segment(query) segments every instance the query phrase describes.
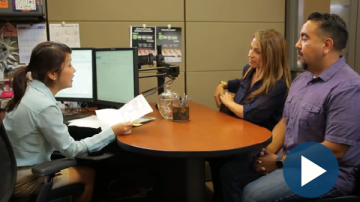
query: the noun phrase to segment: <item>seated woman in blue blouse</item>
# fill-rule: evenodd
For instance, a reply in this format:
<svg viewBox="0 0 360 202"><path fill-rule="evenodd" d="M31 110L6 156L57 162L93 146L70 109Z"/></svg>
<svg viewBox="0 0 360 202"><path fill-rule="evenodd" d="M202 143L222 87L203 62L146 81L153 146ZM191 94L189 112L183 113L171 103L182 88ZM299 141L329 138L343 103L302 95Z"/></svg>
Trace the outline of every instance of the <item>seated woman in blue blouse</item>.
<svg viewBox="0 0 360 202"><path fill-rule="evenodd" d="M6 113L4 121L4 125L14 150L15 155L18 168L16 184L13 193L13 197L24 197L39 192L41 186L45 178L36 176L31 173L31 166L50 160L51 154L55 149L70 158L89 152L98 151L116 139L116 135L127 134L131 132L132 123L121 123L114 125L110 128L98 134L76 142L69 134L67 126L63 122L63 117L62 113L58 107L54 95L61 90L72 86L72 81L75 70L71 63L71 49L63 44L51 42L43 42L36 46L32 52L29 65L16 71L13 82L14 97L9 102L6 108ZM75 200L78 201L87 202L91 200L93 189L93 185L95 174L91 168L75 166L61 171L61 175L55 176L54 181L53 188L55 188L70 184L81 183L85 184L85 192ZM33 81L29 81L26 76L29 71Z"/></svg>
<svg viewBox="0 0 360 202"><path fill-rule="evenodd" d="M216 103L220 110L227 109L229 114L266 128L271 131L281 118L286 96L291 83L290 72L287 60L287 53L286 42L282 34L277 31L272 29L255 32L248 55L249 60L249 64L245 65L243 69L243 75L241 79L236 79L227 81L222 81L217 87L214 95ZM218 173L220 168L226 160L226 158L220 159L213 159L209 160L212 172L212 179L214 187L214 201L223 201ZM225 92L226 88L230 93ZM235 94L234 97L230 92Z"/></svg>

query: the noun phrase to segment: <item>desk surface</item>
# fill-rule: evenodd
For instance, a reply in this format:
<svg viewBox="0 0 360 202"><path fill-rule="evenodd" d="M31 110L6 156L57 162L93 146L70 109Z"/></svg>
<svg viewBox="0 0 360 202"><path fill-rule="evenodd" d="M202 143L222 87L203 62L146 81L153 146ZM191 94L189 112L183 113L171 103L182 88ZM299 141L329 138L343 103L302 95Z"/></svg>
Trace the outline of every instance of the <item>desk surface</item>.
<svg viewBox="0 0 360 202"><path fill-rule="evenodd" d="M156 117L156 120L147 123L139 127L133 127L131 135L121 136L117 137L119 146L128 151L152 155L167 157L190 157L194 158L199 157L204 158L222 156L226 156L256 150L262 148L271 142L271 132L266 129L240 119L232 117L197 103L191 102L189 106L190 110L190 121L184 123L174 122L170 120L163 119L157 109L151 104L154 109L153 113L146 115Z"/></svg>

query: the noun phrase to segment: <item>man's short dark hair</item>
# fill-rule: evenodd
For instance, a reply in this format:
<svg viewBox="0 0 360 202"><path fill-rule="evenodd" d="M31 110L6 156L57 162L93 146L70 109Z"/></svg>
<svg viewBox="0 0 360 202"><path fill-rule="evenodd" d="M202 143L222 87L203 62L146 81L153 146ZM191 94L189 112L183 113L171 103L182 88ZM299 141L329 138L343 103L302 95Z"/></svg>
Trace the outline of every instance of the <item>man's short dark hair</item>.
<svg viewBox="0 0 360 202"><path fill-rule="evenodd" d="M319 23L319 29L329 36L334 42L333 47L334 45L334 49L340 51L346 48L348 37L348 33L347 29L346 24L341 17L335 14L325 13L313 12L308 16L308 20L313 21L315 21Z"/></svg>

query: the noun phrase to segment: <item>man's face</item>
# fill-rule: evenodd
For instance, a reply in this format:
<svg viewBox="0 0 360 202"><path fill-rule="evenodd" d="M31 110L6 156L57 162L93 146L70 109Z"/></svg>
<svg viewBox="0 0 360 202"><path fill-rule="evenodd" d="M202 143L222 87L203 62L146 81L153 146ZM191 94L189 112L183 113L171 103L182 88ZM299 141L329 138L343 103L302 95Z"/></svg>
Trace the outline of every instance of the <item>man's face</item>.
<svg viewBox="0 0 360 202"><path fill-rule="evenodd" d="M295 46L296 46L297 50L297 62L298 66L306 70L313 71L317 71L313 68L316 68L321 61L323 56L324 50L324 43L322 38L318 29L318 23L313 21L307 21L303 26L300 32L300 37L298 41Z"/></svg>

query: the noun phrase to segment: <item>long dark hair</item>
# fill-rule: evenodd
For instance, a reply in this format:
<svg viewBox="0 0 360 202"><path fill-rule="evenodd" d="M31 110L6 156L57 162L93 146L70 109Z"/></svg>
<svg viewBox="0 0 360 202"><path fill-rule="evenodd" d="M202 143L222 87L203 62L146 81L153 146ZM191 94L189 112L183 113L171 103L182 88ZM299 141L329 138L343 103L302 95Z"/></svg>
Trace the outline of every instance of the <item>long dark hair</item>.
<svg viewBox="0 0 360 202"><path fill-rule="evenodd" d="M71 49L67 45L50 41L46 41L39 44L33 49L28 66L25 68L19 68L15 73L13 79L12 86L14 94L13 98L9 101L6 107L6 111L9 112L13 110L17 107L25 93L27 85L28 80L26 76L27 72L31 72L31 77L42 82L47 86L51 85L53 81L48 77L48 72L57 72L59 75L62 70L67 54L71 54Z"/></svg>
<svg viewBox="0 0 360 202"><path fill-rule="evenodd" d="M256 39L260 47L261 56L262 60L262 67L260 70L260 75L263 82L260 88L251 93L246 99L244 103L249 103L253 101L256 97L262 94L267 94L270 89L274 86L276 82L282 78L284 79L287 87L287 92L290 87L291 82L290 69L288 66L287 55L287 46L286 41L283 35L279 32L273 29L266 30L262 30L255 32L254 36Z"/></svg>

